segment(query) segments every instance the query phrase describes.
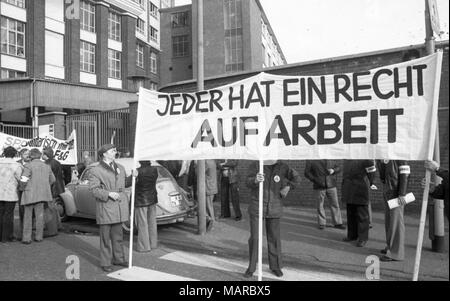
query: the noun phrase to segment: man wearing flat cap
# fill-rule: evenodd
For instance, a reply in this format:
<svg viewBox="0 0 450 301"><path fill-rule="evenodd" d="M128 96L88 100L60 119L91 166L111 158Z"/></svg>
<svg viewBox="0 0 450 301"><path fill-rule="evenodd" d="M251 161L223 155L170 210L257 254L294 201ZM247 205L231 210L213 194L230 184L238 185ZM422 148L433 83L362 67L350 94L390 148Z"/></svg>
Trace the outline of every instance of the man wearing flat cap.
<svg viewBox="0 0 450 301"><path fill-rule="evenodd" d="M132 176L126 177L125 171L124 167L116 163L115 159L117 151L113 144L106 144L101 147L98 152L99 158L99 164L92 168L89 177L89 189L96 198L96 220L100 231L100 264L104 272L112 272L112 265L118 265L128 267L128 263L125 257L125 251L122 245L123 238L122 223L129 220L129 201L128 196L125 192L125 187L131 186L131 182Z"/></svg>

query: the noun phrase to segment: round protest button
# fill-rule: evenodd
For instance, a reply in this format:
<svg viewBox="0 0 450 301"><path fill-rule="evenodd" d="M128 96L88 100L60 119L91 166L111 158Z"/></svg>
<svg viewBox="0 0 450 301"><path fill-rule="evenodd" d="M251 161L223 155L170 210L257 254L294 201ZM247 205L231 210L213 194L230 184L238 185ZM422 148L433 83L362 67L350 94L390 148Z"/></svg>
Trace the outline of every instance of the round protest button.
<svg viewBox="0 0 450 301"><path fill-rule="evenodd" d="M280 177L277 175L275 177L274 175L274 180L277 184L280 180Z"/></svg>

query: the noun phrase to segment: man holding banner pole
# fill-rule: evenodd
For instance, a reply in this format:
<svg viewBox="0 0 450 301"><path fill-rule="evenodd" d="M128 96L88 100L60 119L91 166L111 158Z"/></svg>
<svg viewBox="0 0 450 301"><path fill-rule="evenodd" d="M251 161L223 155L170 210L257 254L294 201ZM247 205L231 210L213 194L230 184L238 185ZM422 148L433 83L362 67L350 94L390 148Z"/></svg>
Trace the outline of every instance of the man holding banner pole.
<svg viewBox="0 0 450 301"><path fill-rule="evenodd" d="M295 187L294 185L300 183L300 175L286 164L275 160L264 160L263 173L258 172L258 162L255 162L250 165L247 180L247 185L251 190L251 198L248 210L250 218L250 237L248 241L249 245L249 265L243 277L250 278L255 273L258 256L258 243L260 243L258 236L258 225L259 215L258 208L262 205L263 209L262 216L265 222L266 228L268 249L269 265L270 270L278 277L283 276L282 269L282 255L281 246L280 219L282 216L282 201L287 195L289 191ZM260 183L263 183L263 204L259 203L259 191Z"/></svg>

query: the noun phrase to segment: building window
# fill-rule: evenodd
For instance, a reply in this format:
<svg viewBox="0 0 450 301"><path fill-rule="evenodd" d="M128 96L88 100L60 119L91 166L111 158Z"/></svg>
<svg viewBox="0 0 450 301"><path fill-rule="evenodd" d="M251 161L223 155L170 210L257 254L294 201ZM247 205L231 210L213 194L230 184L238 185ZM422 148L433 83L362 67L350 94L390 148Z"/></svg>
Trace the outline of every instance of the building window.
<svg viewBox="0 0 450 301"><path fill-rule="evenodd" d="M25 8L25 0L2 0L2 2L4 2L8 3L12 5L14 5L21 8Z"/></svg>
<svg viewBox="0 0 450 301"><path fill-rule="evenodd" d="M151 16L155 17L154 18L158 19L158 7L151 2L149 2L150 6L150 10L149 11Z"/></svg>
<svg viewBox="0 0 450 301"><path fill-rule="evenodd" d="M109 15L109 38L113 40L120 41L121 41L121 18L119 14L112 12L110 12Z"/></svg>
<svg viewBox="0 0 450 301"><path fill-rule="evenodd" d="M143 35L145 35L145 21L144 21L141 19L137 19L136 26L136 31L139 33Z"/></svg>
<svg viewBox="0 0 450 301"><path fill-rule="evenodd" d="M0 42L1 46L1 53L22 57L25 57L25 24L19 21L14 20L9 18L2 17L1 20Z"/></svg>
<svg viewBox="0 0 450 301"><path fill-rule="evenodd" d="M242 19L241 0L224 0L224 19L225 25L224 23L225 30L233 29L242 28Z"/></svg>
<svg viewBox="0 0 450 301"><path fill-rule="evenodd" d="M184 27L189 25L188 22L188 12L176 12L178 13L174 13L171 15L172 23L172 28L180 27Z"/></svg>
<svg viewBox="0 0 450 301"><path fill-rule="evenodd" d="M157 91L158 89L158 84L154 82L150 82L150 90L152 90Z"/></svg>
<svg viewBox="0 0 450 301"><path fill-rule="evenodd" d="M108 49L108 75L110 78L121 79L121 52L110 49Z"/></svg>
<svg viewBox="0 0 450 301"><path fill-rule="evenodd" d="M231 72L242 71L244 66L243 62L242 21L242 17L241 0L224 0L224 18L225 40L225 68L226 72Z"/></svg>
<svg viewBox="0 0 450 301"><path fill-rule="evenodd" d="M157 72L157 57L155 53L153 52L151 52L150 55L150 70L151 72L156 74Z"/></svg>
<svg viewBox="0 0 450 301"><path fill-rule="evenodd" d="M238 35L240 36L225 37L225 66L226 72L234 72L243 70L243 58L242 51L243 53L242 40L242 35Z"/></svg>
<svg viewBox="0 0 450 301"><path fill-rule="evenodd" d="M144 68L144 46L138 43L137 45L136 43L136 63L138 67L143 68Z"/></svg>
<svg viewBox="0 0 450 301"><path fill-rule="evenodd" d="M85 72L94 73L95 73L95 44L89 43L90 42L81 41L80 44L80 70Z"/></svg>
<svg viewBox="0 0 450 301"><path fill-rule="evenodd" d="M6 69L2 68L0 73L0 77L1 79L16 78L22 78L26 76L26 73L24 72L14 70Z"/></svg>
<svg viewBox="0 0 450 301"><path fill-rule="evenodd" d="M158 30L151 26L150 27L150 40L156 43L158 43Z"/></svg>
<svg viewBox="0 0 450 301"><path fill-rule="evenodd" d="M263 62L262 66L263 68L266 67L265 58L266 54L266 50L264 44L262 44L262 56Z"/></svg>
<svg viewBox="0 0 450 301"><path fill-rule="evenodd" d="M183 57L188 55L188 49L189 45L188 40L188 36L186 35L182 35L184 36L174 36L172 39L173 57Z"/></svg>
<svg viewBox="0 0 450 301"><path fill-rule="evenodd" d="M80 28L83 30L91 32L95 32L95 6L92 4L86 1L81 1L80 4Z"/></svg>
<svg viewBox="0 0 450 301"><path fill-rule="evenodd" d="M132 0L137 3L142 7L144 7L144 0Z"/></svg>

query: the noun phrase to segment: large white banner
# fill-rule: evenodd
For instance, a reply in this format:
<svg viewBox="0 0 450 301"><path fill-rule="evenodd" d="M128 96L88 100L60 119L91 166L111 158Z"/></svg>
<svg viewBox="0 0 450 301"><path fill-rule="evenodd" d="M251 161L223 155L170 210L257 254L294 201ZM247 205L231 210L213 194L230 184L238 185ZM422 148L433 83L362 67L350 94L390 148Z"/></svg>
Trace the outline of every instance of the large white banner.
<svg viewBox="0 0 450 301"><path fill-rule="evenodd" d="M442 56L442 52L407 62L355 73L314 76L282 76L263 73L219 88L193 93L163 94L141 88L139 92L135 150L135 157L139 160L233 159L391 159L420 160L431 159L436 128Z"/></svg>
<svg viewBox="0 0 450 301"><path fill-rule="evenodd" d="M19 152L23 149L28 149L37 148L42 152L44 148L51 147L54 152L54 158L58 161L63 165L76 165L77 163L76 131L74 129L71 134L67 140L61 140L54 137L48 134L38 137L31 139L27 139L5 134L0 132L0 146L1 150L9 146L15 147ZM19 161L20 157L18 154L17 158Z"/></svg>

